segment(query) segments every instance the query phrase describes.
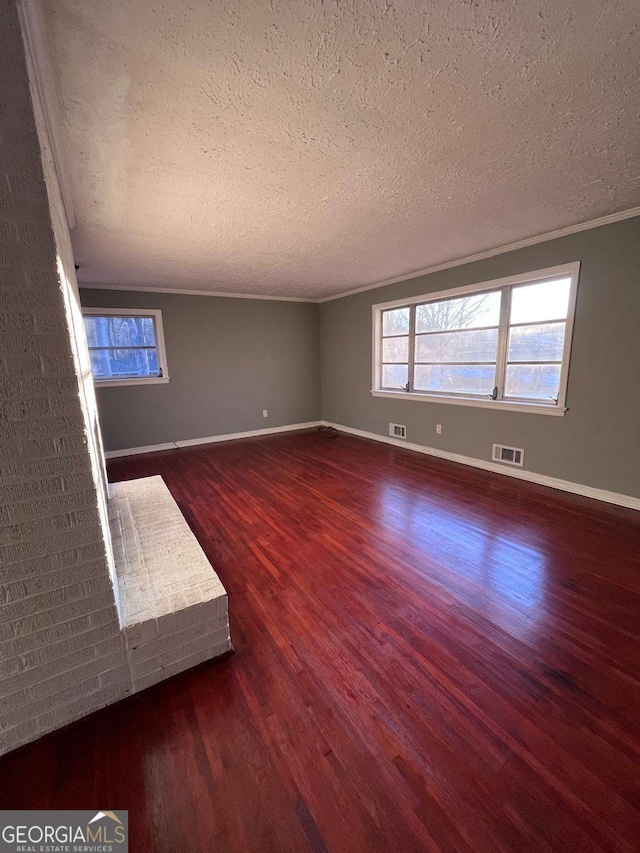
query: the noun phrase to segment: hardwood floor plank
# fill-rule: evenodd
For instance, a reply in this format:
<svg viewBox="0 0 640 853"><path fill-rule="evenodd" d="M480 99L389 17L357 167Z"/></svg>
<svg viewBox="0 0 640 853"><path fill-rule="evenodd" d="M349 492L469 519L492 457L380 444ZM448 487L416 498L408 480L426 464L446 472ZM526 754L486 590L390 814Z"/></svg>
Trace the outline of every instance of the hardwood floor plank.
<svg viewBox="0 0 640 853"><path fill-rule="evenodd" d="M314 430L110 460L111 480L161 474L228 591L235 656L194 669L1 759L1 808L129 808L132 851L262 851L493 853L516 851L630 853L640 848L640 514L349 436L330 441Z"/></svg>

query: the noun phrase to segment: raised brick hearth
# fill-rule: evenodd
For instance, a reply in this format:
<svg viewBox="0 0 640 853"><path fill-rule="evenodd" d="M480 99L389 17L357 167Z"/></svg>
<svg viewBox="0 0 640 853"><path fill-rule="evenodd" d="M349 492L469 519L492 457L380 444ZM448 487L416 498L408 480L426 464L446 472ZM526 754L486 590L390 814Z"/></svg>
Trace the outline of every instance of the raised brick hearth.
<svg viewBox="0 0 640 853"><path fill-rule="evenodd" d="M118 586L120 619L125 638L133 693L231 649L226 592L160 476L155 476L111 485L110 520Z"/></svg>

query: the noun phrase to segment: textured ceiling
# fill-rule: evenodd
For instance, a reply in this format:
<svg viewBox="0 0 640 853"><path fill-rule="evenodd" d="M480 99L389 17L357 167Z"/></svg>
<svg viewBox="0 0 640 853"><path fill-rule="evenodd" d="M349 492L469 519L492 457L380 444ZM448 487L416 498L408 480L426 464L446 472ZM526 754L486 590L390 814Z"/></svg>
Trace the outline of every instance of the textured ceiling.
<svg viewBox="0 0 640 853"><path fill-rule="evenodd" d="M296 0L58 0L46 4L46 28L63 108L63 139L70 167L77 226L72 237L82 281L304 297L323 297L640 205L640 145L638 127L640 3L636 0L465 0L436 1Z"/></svg>

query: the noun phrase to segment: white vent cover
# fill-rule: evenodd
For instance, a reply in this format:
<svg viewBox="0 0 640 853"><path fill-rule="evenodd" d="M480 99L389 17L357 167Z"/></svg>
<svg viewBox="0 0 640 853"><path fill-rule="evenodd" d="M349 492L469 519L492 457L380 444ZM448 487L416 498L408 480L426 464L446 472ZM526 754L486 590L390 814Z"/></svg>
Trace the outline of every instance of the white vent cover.
<svg viewBox="0 0 640 853"><path fill-rule="evenodd" d="M389 435L393 437L402 439L406 439L406 426L397 424L389 423Z"/></svg>
<svg viewBox="0 0 640 853"><path fill-rule="evenodd" d="M493 444L493 460L504 463L522 467L524 458L524 451L523 449L506 446L498 444Z"/></svg>

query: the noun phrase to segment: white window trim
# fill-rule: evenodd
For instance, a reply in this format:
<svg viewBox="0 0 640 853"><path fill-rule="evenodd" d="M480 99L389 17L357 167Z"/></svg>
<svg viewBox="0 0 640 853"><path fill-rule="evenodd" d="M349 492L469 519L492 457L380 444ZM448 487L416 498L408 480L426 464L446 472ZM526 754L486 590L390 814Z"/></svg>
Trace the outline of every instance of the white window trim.
<svg viewBox="0 0 640 853"><path fill-rule="evenodd" d="M162 315L161 309L112 308L82 307L82 316L142 316L153 317L156 339L156 349L160 368L164 374L160 377L147 377L100 379L93 378L94 386L99 387L132 386L136 385L163 384L169 383L169 378Z"/></svg>
<svg viewBox="0 0 640 853"><path fill-rule="evenodd" d="M556 416L564 416L566 409L566 396L580 265L580 261L475 284L372 305L372 385L371 394L375 397L494 409L505 411ZM496 290L512 286L539 282L560 277L571 277L571 282L560 381L557 403L525 402L501 399L495 400L470 397L386 389L381 387L382 312L389 309L472 294L478 292Z"/></svg>

